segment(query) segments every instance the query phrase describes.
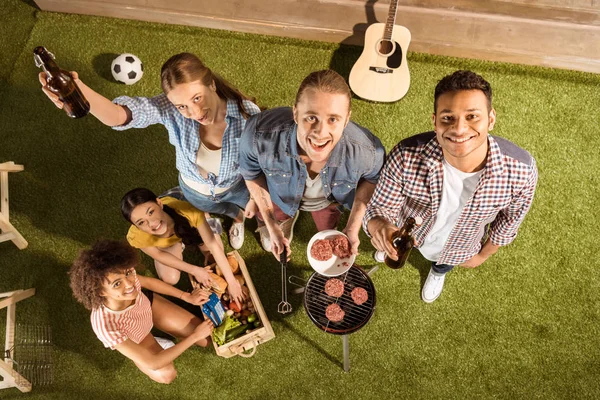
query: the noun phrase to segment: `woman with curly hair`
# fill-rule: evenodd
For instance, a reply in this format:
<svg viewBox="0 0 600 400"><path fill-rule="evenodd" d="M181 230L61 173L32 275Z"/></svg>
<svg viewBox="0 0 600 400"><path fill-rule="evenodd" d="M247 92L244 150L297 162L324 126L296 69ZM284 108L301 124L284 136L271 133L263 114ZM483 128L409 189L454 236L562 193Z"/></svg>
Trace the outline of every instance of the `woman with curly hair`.
<svg viewBox="0 0 600 400"><path fill-rule="evenodd" d="M187 202L178 200L169 196L158 198L151 190L144 188L136 188L125 194L121 202L121 211L124 218L132 224L127 235L127 239L130 245L141 250L154 259L156 270L160 278L167 283L174 285L179 281L182 270L194 276L197 281L207 288L215 287L215 283L207 270L189 263L183 260L183 246L200 246L202 243L215 259L227 283L227 287L232 299L240 305L244 298L240 284L235 278L225 255L221 240L212 231L203 213ZM218 290L225 290L220 286Z"/></svg>
<svg viewBox="0 0 600 400"><path fill-rule="evenodd" d="M75 298L91 311L91 321L92 327L98 338L106 347L116 350L134 362L138 368L156 382L169 383L175 379L177 374L173 361L192 345L207 347L213 327L211 320L204 321L164 298L160 294L175 297L195 305L206 303L208 296L202 289L195 289L192 293L184 292L160 280L135 274L135 268L139 263L138 252L126 243L112 240L98 240L92 247L81 252L70 269L70 284ZM177 344L161 339L171 345L162 347L151 333L153 326L179 339Z"/></svg>

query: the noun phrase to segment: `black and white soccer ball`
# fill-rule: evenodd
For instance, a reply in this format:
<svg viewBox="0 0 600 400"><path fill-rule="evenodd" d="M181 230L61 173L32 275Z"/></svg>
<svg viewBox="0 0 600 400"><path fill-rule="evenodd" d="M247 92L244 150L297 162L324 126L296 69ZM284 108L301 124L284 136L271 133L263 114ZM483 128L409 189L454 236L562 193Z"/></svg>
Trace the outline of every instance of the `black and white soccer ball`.
<svg viewBox="0 0 600 400"><path fill-rule="evenodd" d="M139 81L143 75L143 65L141 61L136 55L125 53L116 57L111 64L111 71L113 76L116 81L131 85Z"/></svg>

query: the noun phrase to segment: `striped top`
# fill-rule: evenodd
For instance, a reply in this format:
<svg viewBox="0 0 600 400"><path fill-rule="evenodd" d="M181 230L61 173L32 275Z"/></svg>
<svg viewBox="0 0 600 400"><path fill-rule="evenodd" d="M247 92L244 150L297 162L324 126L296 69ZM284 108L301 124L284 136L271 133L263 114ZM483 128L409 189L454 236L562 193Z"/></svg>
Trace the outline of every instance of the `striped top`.
<svg viewBox="0 0 600 400"><path fill-rule="evenodd" d="M151 304L146 295L141 292L141 285L136 275L135 280L135 289L138 294L134 304L121 311L113 311L104 306L104 305L91 311L91 321L92 327L99 340L103 343L105 347L109 347L114 350L117 345L129 339L138 344L149 334L153 326Z"/></svg>

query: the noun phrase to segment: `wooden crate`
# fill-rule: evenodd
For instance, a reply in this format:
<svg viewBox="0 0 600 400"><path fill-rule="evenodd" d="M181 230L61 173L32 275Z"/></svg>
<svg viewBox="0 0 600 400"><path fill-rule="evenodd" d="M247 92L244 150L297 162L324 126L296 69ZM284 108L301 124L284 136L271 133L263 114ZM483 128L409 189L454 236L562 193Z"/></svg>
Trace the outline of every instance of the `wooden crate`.
<svg viewBox="0 0 600 400"><path fill-rule="evenodd" d="M262 323L262 327L257 329L219 347L213 340L213 345L217 355L228 358L238 355L244 357L251 357L256 353L258 345L267 341L275 337L274 332L265 312L251 279L244 261L241 257L238 252L234 250L226 255L233 255L239 263L239 270L236 275L242 274L256 312ZM194 287L198 284L190 274L190 279Z"/></svg>

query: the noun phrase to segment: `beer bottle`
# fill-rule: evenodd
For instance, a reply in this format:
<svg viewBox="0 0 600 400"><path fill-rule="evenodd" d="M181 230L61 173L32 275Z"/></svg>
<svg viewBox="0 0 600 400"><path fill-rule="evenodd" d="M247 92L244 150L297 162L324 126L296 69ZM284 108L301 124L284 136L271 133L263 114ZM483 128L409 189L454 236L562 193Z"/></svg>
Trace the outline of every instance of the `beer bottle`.
<svg viewBox="0 0 600 400"><path fill-rule="evenodd" d="M384 260L386 265L393 269L399 269L404 265L414 244L414 237L410 234L414 227L422 224L422 218L417 216L415 217L408 217L405 222L402 228L393 234L390 241L392 246L396 249L398 256L398 260L394 260L386 255Z"/></svg>
<svg viewBox="0 0 600 400"><path fill-rule="evenodd" d="M60 100L64 104L63 109L70 118L78 118L83 117L89 113L90 105L77 85L69 72L59 68L54 59L54 55L48 51L43 46L39 46L34 49L34 60L37 67L41 67L47 75L47 86L50 91L58 96Z"/></svg>

